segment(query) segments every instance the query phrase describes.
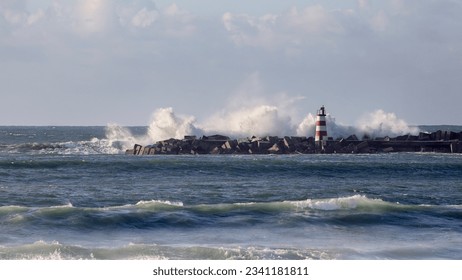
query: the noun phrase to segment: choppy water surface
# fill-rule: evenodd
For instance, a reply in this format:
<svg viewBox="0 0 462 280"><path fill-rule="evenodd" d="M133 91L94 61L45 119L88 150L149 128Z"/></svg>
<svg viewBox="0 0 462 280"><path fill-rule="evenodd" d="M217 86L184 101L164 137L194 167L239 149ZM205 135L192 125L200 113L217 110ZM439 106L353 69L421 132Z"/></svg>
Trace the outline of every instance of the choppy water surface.
<svg viewBox="0 0 462 280"><path fill-rule="evenodd" d="M0 259L389 259L462 259L462 156L449 154L421 154L417 153L354 155L253 155L148 156L140 157L122 155L122 144L106 139L103 127L52 128L48 127L2 127L0 131Z"/></svg>

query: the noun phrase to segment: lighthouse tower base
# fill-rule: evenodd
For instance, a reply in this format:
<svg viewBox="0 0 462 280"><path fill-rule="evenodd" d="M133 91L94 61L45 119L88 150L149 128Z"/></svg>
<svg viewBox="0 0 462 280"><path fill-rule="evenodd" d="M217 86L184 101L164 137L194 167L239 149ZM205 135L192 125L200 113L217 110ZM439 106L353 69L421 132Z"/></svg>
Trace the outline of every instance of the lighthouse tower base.
<svg viewBox="0 0 462 280"><path fill-rule="evenodd" d="M330 136L328 140L316 141L315 142L314 148L315 153L336 153L335 149L336 145L336 141L333 140Z"/></svg>

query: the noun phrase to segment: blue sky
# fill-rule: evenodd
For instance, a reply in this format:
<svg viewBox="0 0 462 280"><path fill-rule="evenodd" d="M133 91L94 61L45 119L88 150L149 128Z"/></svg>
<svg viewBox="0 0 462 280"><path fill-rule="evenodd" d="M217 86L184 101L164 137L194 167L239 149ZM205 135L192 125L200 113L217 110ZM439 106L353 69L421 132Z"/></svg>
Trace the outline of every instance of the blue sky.
<svg viewBox="0 0 462 280"><path fill-rule="evenodd" d="M323 104L337 122L352 125L378 111L392 114L410 124L461 124L462 80L462 2L446 0L431 0L287 1L263 0L246 1L206 0L191 1L143 0L126 1L90 0L72 1L44 0L1 0L0 8L0 125L105 125L112 122L127 125L147 125L154 111L171 107L176 115L192 116L197 123L211 123L214 116L229 116L239 112L253 114L252 108L270 107L278 117L296 124Z"/></svg>

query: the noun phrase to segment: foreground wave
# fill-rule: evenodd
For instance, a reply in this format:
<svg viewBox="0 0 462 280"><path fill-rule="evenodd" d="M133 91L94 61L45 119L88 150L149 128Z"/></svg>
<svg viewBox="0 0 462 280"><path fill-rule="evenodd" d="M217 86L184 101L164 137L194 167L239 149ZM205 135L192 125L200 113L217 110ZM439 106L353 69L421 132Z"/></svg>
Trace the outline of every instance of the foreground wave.
<svg viewBox="0 0 462 280"><path fill-rule="evenodd" d="M225 247L215 247L193 246L189 247L175 246L167 246L152 244L135 244L131 243L117 248L91 248L80 246L59 244L59 242L46 242L41 240L30 244L12 247L0 247L0 259L35 260L112 260L120 259L131 260L153 260L184 259L237 260L281 259L292 260L315 259L335 259L340 254L337 252L330 252L329 250L282 248L242 247L227 248Z"/></svg>
<svg viewBox="0 0 462 280"><path fill-rule="evenodd" d="M403 219L407 215L415 212L442 219L457 219L462 220L462 205L406 205L369 198L363 195L354 195L347 197L316 199L311 199L296 201L232 203L185 205L179 201L163 201L159 200L141 201L134 204L96 208L92 207L74 207L71 203L64 205L45 207L4 206L0 207L0 222L4 225L15 225L39 227L64 227L75 230L90 229L97 229L101 230L114 228L125 229L144 229L182 227L224 227L228 226L239 227L250 224L264 224L270 219L286 226L299 226L305 223L331 223L368 224L388 222L394 224L396 219ZM409 220L408 226L425 226L419 221Z"/></svg>
<svg viewBox="0 0 462 280"><path fill-rule="evenodd" d="M47 242L40 240L33 243L19 246L5 247L0 247L0 259L17 260L139 260L175 260L179 259L198 260L323 260L346 259L371 259L371 252L378 259L444 259L450 257L446 252L446 248L437 249L424 246L416 248L411 246L371 251L364 251L352 249L326 248L293 248L245 247L240 246L234 247L176 246L169 246L153 244L136 244L132 243L119 247L104 247L94 248L76 245L67 245L56 242Z"/></svg>

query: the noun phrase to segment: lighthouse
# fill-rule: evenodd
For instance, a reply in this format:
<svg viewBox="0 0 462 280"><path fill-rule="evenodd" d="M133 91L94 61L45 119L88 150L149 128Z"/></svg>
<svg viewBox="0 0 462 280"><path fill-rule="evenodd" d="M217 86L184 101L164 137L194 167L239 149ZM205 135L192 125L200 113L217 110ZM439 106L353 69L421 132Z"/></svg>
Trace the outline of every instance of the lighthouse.
<svg viewBox="0 0 462 280"><path fill-rule="evenodd" d="M316 123L315 140L318 145L323 149L326 143L327 139L326 115L324 104L317 112Z"/></svg>

